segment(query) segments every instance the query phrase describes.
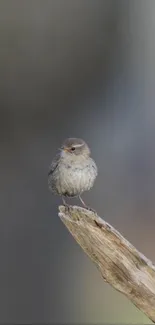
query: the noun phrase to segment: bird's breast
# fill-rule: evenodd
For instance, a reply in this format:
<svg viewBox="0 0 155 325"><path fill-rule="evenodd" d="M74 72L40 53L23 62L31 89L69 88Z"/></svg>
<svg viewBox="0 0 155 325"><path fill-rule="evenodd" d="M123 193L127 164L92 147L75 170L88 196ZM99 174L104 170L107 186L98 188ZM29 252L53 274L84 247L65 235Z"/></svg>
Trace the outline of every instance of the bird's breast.
<svg viewBox="0 0 155 325"><path fill-rule="evenodd" d="M76 196L83 192L84 191L88 190L93 186L95 179L97 175L97 169L95 164L91 157L89 161L83 162L83 164L79 164L62 162L59 166L58 168L56 184L59 194L62 194L70 196Z"/></svg>

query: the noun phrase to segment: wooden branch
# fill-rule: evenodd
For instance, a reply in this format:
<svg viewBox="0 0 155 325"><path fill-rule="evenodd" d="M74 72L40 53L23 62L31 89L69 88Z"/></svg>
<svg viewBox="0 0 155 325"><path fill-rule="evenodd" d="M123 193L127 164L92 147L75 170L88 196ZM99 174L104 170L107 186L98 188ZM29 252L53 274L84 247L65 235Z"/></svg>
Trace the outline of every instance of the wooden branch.
<svg viewBox="0 0 155 325"><path fill-rule="evenodd" d="M96 213L80 207L74 206L70 206L69 209L63 206L59 206L59 216L75 239L95 264L100 271L105 281L111 285L126 296L142 311L155 323L155 267L151 261L149 260L133 246L117 231L110 225L98 216Z"/></svg>

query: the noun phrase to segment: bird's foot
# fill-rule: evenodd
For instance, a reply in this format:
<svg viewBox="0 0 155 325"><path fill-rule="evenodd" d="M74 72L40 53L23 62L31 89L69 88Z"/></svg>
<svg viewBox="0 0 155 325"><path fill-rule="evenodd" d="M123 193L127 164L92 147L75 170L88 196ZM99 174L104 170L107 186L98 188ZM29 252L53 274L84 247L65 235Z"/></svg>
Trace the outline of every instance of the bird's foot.
<svg viewBox="0 0 155 325"><path fill-rule="evenodd" d="M88 206L85 207L85 208L90 211L96 213L96 211L90 207Z"/></svg>
<svg viewBox="0 0 155 325"><path fill-rule="evenodd" d="M79 194L79 198L85 209L86 209L95 213L96 213L96 211L90 207L86 205L84 201L83 200Z"/></svg>
<svg viewBox="0 0 155 325"><path fill-rule="evenodd" d="M66 210L69 211L70 207L70 205L66 204L64 204Z"/></svg>
<svg viewBox="0 0 155 325"><path fill-rule="evenodd" d="M65 197L62 197L63 203L63 204L68 211L69 211L70 205L67 204L64 198Z"/></svg>

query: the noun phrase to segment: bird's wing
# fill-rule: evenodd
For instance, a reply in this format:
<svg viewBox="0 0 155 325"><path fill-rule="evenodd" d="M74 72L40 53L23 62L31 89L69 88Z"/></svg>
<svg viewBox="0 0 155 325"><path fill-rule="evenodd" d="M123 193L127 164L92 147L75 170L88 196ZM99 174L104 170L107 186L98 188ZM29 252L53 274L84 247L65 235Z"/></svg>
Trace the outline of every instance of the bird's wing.
<svg viewBox="0 0 155 325"><path fill-rule="evenodd" d="M52 175L56 168L57 168L60 158L60 155L59 152L53 160L51 164L49 169L48 176Z"/></svg>

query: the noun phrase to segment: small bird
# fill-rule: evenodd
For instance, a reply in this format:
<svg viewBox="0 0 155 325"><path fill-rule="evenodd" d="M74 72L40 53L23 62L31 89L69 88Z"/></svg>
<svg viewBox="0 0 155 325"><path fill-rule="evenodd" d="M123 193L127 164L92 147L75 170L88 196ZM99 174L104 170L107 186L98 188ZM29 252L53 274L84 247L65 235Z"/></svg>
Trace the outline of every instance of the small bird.
<svg viewBox="0 0 155 325"><path fill-rule="evenodd" d="M50 167L48 174L48 184L49 188L53 193L61 196L65 206L68 206L65 200L65 197L78 197L84 206L84 207L89 209L81 197L81 195L84 191L88 191L92 188L98 172L96 164L90 156L90 150L87 144L82 139L76 138L69 138L65 140L56 156L53 160Z"/></svg>

